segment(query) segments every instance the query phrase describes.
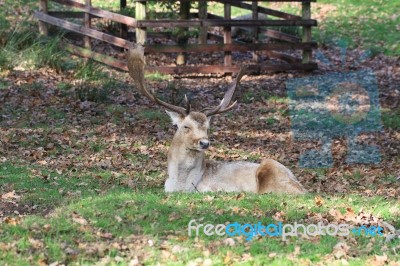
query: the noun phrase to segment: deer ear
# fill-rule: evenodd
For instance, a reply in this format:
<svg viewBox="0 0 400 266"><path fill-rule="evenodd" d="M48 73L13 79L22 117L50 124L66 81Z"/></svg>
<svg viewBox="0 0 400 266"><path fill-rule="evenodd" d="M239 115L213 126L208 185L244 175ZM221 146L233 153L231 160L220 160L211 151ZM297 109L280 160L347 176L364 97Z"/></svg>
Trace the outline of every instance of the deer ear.
<svg viewBox="0 0 400 266"><path fill-rule="evenodd" d="M181 114L174 112L170 111L166 111L166 112L170 117L172 121L173 125L175 125L179 127L182 122L184 118Z"/></svg>
<svg viewBox="0 0 400 266"><path fill-rule="evenodd" d="M209 128L211 123L211 120L212 116L208 116L210 117L207 117L207 128Z"/></svg>

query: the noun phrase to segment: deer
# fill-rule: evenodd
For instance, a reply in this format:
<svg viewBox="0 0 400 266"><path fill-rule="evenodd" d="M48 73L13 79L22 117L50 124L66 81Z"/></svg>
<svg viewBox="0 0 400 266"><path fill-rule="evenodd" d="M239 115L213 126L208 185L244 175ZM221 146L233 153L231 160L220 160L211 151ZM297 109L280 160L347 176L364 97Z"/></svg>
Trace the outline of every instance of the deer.
<svg viewBox="0 0 400 266"><path fill-rule="evenodd" d="M206 160L205 152L210 146L208 135L211 117L230 111L236 106L237 101L231 102L234 93L245 73L245 68L241 69L217 106L207 108L201 111L192 111L190 103L185 94L186 106L182 107L168 103L156 97L147 87L144 74L145 61L144 52L144 47L138 44L127 50L127 63L130 76L133 80L138 91L149 100L164 108L177 129L171 143L168 153L168 177L165 182L165 192L249 192L261 194L272 193L303 194L307 192L291 171L282 164L272 159L264 159L260 164L246 161L235 161L229 162Z"/></svg>

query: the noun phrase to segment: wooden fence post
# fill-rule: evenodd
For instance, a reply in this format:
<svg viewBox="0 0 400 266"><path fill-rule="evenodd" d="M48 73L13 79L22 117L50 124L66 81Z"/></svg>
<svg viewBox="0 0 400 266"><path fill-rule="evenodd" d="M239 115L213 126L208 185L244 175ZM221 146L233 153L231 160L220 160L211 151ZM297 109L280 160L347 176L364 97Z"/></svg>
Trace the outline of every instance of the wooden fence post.
<svg viewBox="0 0 400 266"><path fill-rule="evenodd" d="M120 27L120 37L126 39L127 39L127 36L128 28L126 24L122 24L121 22ZM122 11L126 8L127 4L127 1L125 0L120 0L120 11Z"/></svg>
<svg viewBox="0 0 400 266"><path fill-rule="evenodd" d="M229 26L225 26L224 29L224 44L231 44L232 42L231 27ZM232 58L231 51L228 51L224 53L224 65L227 66L231 66L232 64ZM228 3L224 3L224 19L231 19L231 5Z"/></svg>
<svg viewBox="0 0 400 266"><path fill-rule="evenodd" d="M253 1L252 4L252 19L254 20L258 20L258 3L257 1ZM259 29L258 27L254 27L253 30L253 43L258 43L258 39ZM257 64L259 60L259 57L257 51L252 52L253 59Z"/></svg>
<svg viewBox="0 0 400 266"><path fill-rule="evenodd" d="M311 3L309 2L302 2L302 19L311 19ZM311 26L303 26L302 38L302 42L310 42L311 40ZM312 58L312 50L310 49L308 50L303 50L302 57L302 63L310 63Z"/></svg>
<svg viewBox="0 0 400 266"><path fill-rule="evenodd" d="M138 1L136 2L135 11L135 17L137 20L141 20L146 19L146 1ZM136 28L136 43L139 43L143 45L145 44L147 37L146 30L144 29Z"/></svg>
<svg viewBox="0 0 400 266"><path fill-rule="evenodd" d="M39 21L39 31L41 35L47 36L48 34L48 27L46 23L41 21ZM40 0L39 3L39 11L44 13L47 14L48 12L48 1L46 0Z"/></svg>
<svg viewBox="0 0 400 266"><path fill-rule="evenodd" d="M176 36L178 45L183 45L187 44L189 36L188 32L189 28L185 27L178 27L178 30ZM180 19L189 19L190 15L190 11L191 3L190 1L180 1L180 5L179 16ZM186 58L185 53L178 53L176 61L177 65L184 65L186 62Z"/></svg>
<svg viewBox="0 0 400 266"><path fill-rule="evenodd" d="M85 0L85 4L86 10L84 18L84 21L85 27L90 29L91 27L91 17L90 13L91 5L91 0ZM87 49L91 49L91 41L90 37L86 36L84 38L84 45Z"/></svg>
<svg viewBox="0 0 400 266"><path fill-rule="evenodd" d="M199 1L198 6L199 14L199 18L200 20L205 19L207 19L207 1ZM208 27L206 26L202 26L200 27L199 38L199 44L206 44L207 42Z"/></svg>

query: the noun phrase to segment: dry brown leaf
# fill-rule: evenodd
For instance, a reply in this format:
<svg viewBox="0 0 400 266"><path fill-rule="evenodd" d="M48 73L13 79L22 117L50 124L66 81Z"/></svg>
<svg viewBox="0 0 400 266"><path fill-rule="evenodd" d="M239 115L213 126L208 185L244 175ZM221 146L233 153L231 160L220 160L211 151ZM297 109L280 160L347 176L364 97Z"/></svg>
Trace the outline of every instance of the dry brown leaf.
<svg viewBox="0 0 400 266"><path fill-rule="evenodd" d="M236 200L241 200L245 198L245 193L240 193L236 196Z"/></svg>
<svg viewBox="0 0 400 266"><path fill-rule="evenodd" d="M16 225L20 223L20 219L19 219L12 217L6 217L4 220L5 223L11 225L15 226Z"/></svg>
<svg viewBox="0 0 400 266"><path fill-rule="evenodd" d="M73 212L71 216L72 216L72 220L76 223L80 224L81 225L87 225L88 223L88 221L84 218L78 214L74 212Z"/></svg>
<svg viewBox="0 0 400 266"><path fill-rule="evenodd" d="M277 221L282 222L286 221L286 213L282 211L278 211L280 212L276 212L272 217L273 219Z"/></svg>
<svg viewBox="0 0 400 266"><path fill-rule="evenodd" d="M301 255L300 254L300 246L296 246L294 251L293 254L295 256Z"/></svg>
<svg viewBox="0 0 400 266"><path fill-rule="evenodd" d="M207 195L204 197L203 196L203 200L207 202L210 202L214 200L215 198L215 196Z"/></svg>
<svg viewBox="0 0 400 266"><path fill-rule="evenodd" d="M315 204L319 207L321 207L322 206L324 202L323 198L319 195L318 195L314 198Z"/></svg>
<svg viewBox="0 0 400 266"><path fill-rule="evenodd" d="M345 258L346 258L350 249L350 247L344 242L339 242L334 246L333 251L333 255L334 255L336 259Z"/></svg>
<svg viewBox="0 0 400 266"><path fill-rule="evenodd" d="M381 266L385 265L388 261L388 258L386 254L385 253L382 255L375 255L374 258L368 261L368 264L372 266Z"/></svg>
<svg viewBox="0 0 400 266"><path fill-rule="evenodd" d="M225 255L224 259L223 263L225 264L227 264L231 263L232 259L232 253L231 251L227 251L226 256Z"/></svg>
<svg viewBox="0 0 400 266"><path fill-rule="evenodd" d="M228 246L234 246L235 244L235 240L232 238L227 238L223 240L223 243Z"/></svg>
<svg viewBox="0 0 400 266"><path fill-rule="evenodd" d="M42 241L36 239L30 238L28 240L31 245L34 249L40 249L44 247L44 245Z"/></svg>
<svg viewBox="0 0 400 266"><path fill-rule="evenodd" d="M13 191L6 193L2 195L1 196L0 198L3 199L13 199L17 200L20 199L20 196L16 194L15 190L14 189Z"/></svg>

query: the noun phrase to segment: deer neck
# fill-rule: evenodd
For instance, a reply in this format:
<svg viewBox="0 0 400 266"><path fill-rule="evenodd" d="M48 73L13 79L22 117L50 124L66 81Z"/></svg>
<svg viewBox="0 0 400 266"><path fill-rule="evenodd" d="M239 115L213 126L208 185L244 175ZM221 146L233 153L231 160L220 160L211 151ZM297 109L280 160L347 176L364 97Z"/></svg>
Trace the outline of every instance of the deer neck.
<svg viewBox="0 0 400 266"><path fill-rule="evenodd" d="M180 142L178 138L174 137L170 148L168 154L168 171L169 177L167 181L166 188L168 187L168 190L175 191L196 191L196 187L202 177L205 170L205 156L204 151L196 151L187 149L184 143Z"/></svg>

